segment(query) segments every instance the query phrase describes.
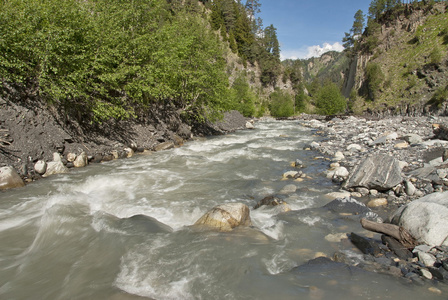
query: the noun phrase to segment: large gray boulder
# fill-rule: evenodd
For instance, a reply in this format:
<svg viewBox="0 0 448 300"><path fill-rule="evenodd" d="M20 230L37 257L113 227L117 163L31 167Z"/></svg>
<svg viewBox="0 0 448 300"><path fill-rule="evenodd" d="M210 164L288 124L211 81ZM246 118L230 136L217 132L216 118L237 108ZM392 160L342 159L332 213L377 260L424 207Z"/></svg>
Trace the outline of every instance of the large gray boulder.
<svg viewBox="0 0 448 300"><path fill-rule="evenodd" d="M200 218L194 225L203 225L219 231L230 231L236 227L241 226L251 226L250 211L248 206L244 204L240 203L227 203L225 204L219 205L213 208Z"/></svg>
<svg viewBox="0 0 448 300"><path fill-rule="evenodd" d="M448 192L441 193L434 193L421 198L403 206L394 213L392 217L391 222L406 229L418 242L433 246L448 246Z"/></svg>
<svg viewBox="0 0 448 300"><path fill-rule="evenodd" d="M0 190L10 189L13 188L22 187L25 185L22 179L18 173L14 170L14 168L7 166L9 167L4 167L0 168Z"/></svg>
<svg viewBox="0 0 448 300"><path fill-rule="evenodd" d="M377 154L367 158L355 167L344 184L344 188L352 188L361 187L383 191L389 190L402 182L403 178L401 174L401 169L398 160L388 155Z"/></svg>

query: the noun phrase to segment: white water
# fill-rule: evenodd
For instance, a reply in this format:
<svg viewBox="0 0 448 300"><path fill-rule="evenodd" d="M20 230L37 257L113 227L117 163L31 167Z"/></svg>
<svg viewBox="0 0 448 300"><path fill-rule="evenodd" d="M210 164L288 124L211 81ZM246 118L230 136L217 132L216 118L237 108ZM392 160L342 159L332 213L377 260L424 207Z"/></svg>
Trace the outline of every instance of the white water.
<svg viewBox="0 0 448 300"><path fill-rule="evenodd" d="M162 299L414 299L444 297L427 292L432 283L422 287L408 285L398 279L383 275L335 269L308 268L292 270L318 255L332 256L335 251L342 250L360 260L360 256L346 240L340 243L327 242L324 236L362 230L358 222L335 215L319 208L329 202L322 195L336 189L321 173L328 165L327 161L313 159L316 154L301 149L314 138L309 131L293 122L260 122L255 131L245 131L188 143L181 148L89 167L40 181L21 189L0 193L0 299L139 299L143 298ZM215 205L227 202L242 202L252 207L264 197L278 193L284 185L297 184L298 192L284 197L294 211L286 214L264 207L250 212L254 227L229 233L201 232L189 226ZM292 169L289 164L299 158L306 163L305 171L311 178L303 182L281 181L282 173ZM145 215L155 219L126 219L135 215ZM446 299L446 286L437 286L443 291ZM170 226L174 230L168 231L163 224Z"/></svg>

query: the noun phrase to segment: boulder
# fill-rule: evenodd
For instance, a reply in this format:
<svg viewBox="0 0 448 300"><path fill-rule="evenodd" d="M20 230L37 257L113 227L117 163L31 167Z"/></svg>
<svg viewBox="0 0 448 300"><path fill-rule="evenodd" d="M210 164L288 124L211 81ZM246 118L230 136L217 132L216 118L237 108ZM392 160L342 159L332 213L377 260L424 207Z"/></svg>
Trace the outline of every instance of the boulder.
<svg viewBox="0 0 448 300"><path fill-rule="evenodd" d="M34 166L34 170L40 175L41 175L45 174L47 167L47 163L45 161L41 160L40 160L36 162Z"/></svg>
<svg viewBox="0 0 448 300"><path fill-rule="evenodd" d="M252 123L248 121L247 123L246 121L245 127L246 125L246 129L255 129L255 127Z"/></svg>
<svg viewBox="0 0 448 300"><path fill-rule="evenodd" d="M166 142L161 143L154 147L155 152L156 151L160 151L167 150L171 149L175 147L174 143L170 141Z"/></svg>
<svg viewBox="0 0 448 300"><path fill-rule="evenodd" d="M77 156L73 163L76 168L79 168L84 167L88 165L88 158L86 153L84 152L81 153L81 154Z"/></svg>
<svg viewBox="0 0 448 300"><path fill-rule="evenodd" d="M64 164L60 161L52 161L47 164L47 169L43 177L47 177L51 175L65 173L69 172L69 169L64 166Z"/></svg>
<svg viewBox="0 0 448 300"><path fill-rule="evenodd" d="M408 204L403 206L394 213L391 219L391 223L401 226L409 232L418 242L433 246L448 246L448 192L441 193L434 193L413 201Z"/></svg>
<svg viewBox="0 0 448 300"><path fill-rule="evenodd" d="M297 190L297 186L293 184L291 184L284 186L279 192L279 194L284 195L292 194L296 192Z"/></svg>
<svg viewBox="0 0 448 300"><path fill-rule="evenodd" d="M241 226L251 226L250 211L247 205L240 203L227 203L225 204L219 205L213 208L199 219L194 225L203 225L217 230L226 232L230 231L236 227Z"/></svg>
<svg viewBox="0 0 448 300"><path fill-rule="evenodd" d="M346 189L360 187L364 187L370 189L375 189L379 191L385 191L390 189L401 183L403 180L399 163L396 159L390 156L381 154L377 154L365 159L359 164L356 166L343 186Z"/></svg>
<svg viewBox="0 0 448 300"><path fill-rule="evenodd" d="M350 197L344 198L338 198L330 202L323 207L335 213L341 214L345 216L355 216L355 218L366 218L366 219L378 222L382 222L382 219L380 217L364 204Z"/></svg>
<svg viewBox="0 0 448 300"><path fill-rule="evenodd" d="M2 190L20 187L26 186L25 185L23 181L19 174L14 169L14 168L7 166L8 167L4 167L0 168L0 190Z"/></svg>

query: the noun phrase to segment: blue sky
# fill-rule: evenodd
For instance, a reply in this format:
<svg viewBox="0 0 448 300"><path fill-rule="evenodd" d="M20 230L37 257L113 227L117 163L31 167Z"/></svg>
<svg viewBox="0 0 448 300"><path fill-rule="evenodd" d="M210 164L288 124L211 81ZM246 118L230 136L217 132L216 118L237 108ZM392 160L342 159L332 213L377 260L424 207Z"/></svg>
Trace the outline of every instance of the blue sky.
<svg viewBox="0 0 448 300"><path fill-rule="evenodd" d="M366 14L368 10L371 0L343 0L339 1L335 0L259 0L261 7L261 12L258 16L263 19L263 25L266 27L272 24L277 28L277 33L281 48L282 59L289 58L307 58L313 56L318 56L326 51L333 50L342 50L342 40L344 33L349 31L353 24L355 12L360 9Z"/></svg>

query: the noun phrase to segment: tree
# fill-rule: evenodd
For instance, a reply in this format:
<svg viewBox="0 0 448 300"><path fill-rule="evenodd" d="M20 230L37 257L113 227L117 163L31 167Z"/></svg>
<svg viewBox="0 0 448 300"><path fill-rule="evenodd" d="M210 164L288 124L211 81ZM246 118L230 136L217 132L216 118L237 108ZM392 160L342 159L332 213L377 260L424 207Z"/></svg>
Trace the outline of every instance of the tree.
<svg viewBox="0 0 448 300"><path fill-rule="evenodd" d="M343 46L347 49L349 49L355 46L358 39L359 39L363 32L365 24L365 19L362 10L358 10L354 16L354 22L352 27L349 32L350 33L345 33L345 36L342 41L343 41Z"/></svg>
<svg viewBox="0 0 448 300"><path fill-rule="evenodd" d="M270 96L271 104L270 102L269 108L272 116L275 117L288 117L293 115L294 113L294 102L292 98L289 94L284 91L277 88Z"/></svg>
<svg viewBox="0 0 448 300"><path fill-rule="evenodd" d="M319 113L326 115L332 115L345 112L346 106L346 101L337 85L334 83L329 82L319 89L316 99L315 98L316 103L315 103Z"/></svg>

